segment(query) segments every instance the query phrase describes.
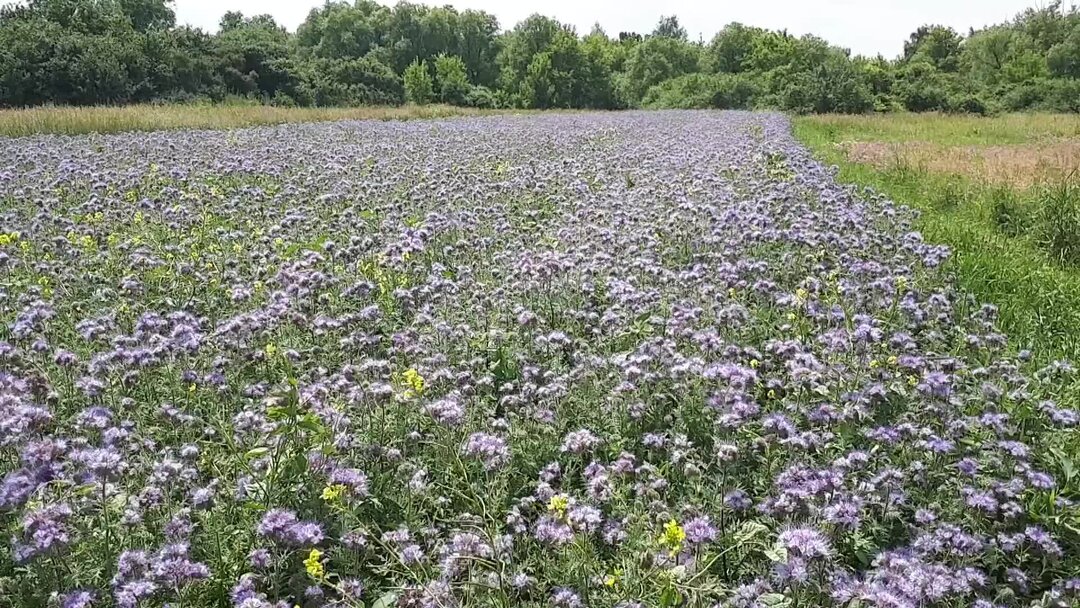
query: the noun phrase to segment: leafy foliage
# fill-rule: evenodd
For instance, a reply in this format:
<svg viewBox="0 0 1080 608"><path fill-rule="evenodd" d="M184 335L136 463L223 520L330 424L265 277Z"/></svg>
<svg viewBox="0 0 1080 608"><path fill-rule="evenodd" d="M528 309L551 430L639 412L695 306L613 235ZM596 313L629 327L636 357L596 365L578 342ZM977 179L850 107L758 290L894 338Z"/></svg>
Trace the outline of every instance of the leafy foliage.
<svg viewBox="0 0 1080 608"><path fill-rule="evenodd" d="M438 89L438 99L443 103L455 105L465 105L471 88L468 78L466 65L463 60L455 55L440 54L435 60L436 81Z"/></svg>
<svg viewBox="0 0 1080 608"><path fill-rule="evenodd" d="M433 82L426 63L416 59L406 70L403 77L404 83L404 90L406 101L417 104L425 104L431 101L433 97Z"/></svg>
<svg viewBox="0 0 1080 608"><path fill-rule="evenodd" d="M169 0L34 0L0 9L0 106L121 103L241 96L261 102L302 104L397 103L406 98L401 84L416 61L426 64L433 92L416 98L479 107L567 108L698 107L775 108L793 112L942 111L980 114L1021 110L1077 111L1080 100L1080 12L1053 2L1042 8L1025 10L1010 21L961 34L945 26L924 24L910 35L897 59L858 57L819 38L730 23L706 43L691 41L676 15L663 16L650 33L622 32L611 38L598 25L584 37L568 25L536 13L504 33L491 13L400 2L392 7L370 0L332 0L314 9L293 34L266 15L246 16L233 10L223 15L216 35L177 25ZM409 77L423 94L423 83L414 69ZM742 80L711 76L741 74Z"/></svg>

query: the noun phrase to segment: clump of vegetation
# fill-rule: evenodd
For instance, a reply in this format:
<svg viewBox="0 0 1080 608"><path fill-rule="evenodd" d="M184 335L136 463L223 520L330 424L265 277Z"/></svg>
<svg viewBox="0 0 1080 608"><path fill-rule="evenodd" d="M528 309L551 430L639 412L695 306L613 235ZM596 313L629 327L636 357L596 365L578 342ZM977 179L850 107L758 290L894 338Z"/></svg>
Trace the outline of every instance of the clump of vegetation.
<svg viewBox="0 0 1080 608"><path fill-rule="evenodd" d="M970 194L964 183L959 179L951 178L945 180L941 187L934 196L933 203L936 209L946 212L954 210L963 204L968 200Z"/></svg>
<svg viewBox="0 0 1080 608"><path fill-rule="evenodd" d="M1031 227L1032 218L1030 211L1014 189L1004 186L998 186L990 190L989 195L992 216L995 224L1001 232L1011 237L1017 237L1027 234Z"/></svg>
<svg viewBox="0 0 1080 608"><path fill-rule="evenodd" d="M1052 185L1041 188L1039 217L1037 231L1037 238L1040 245L1054 259L1065 265L1080 266L1080 183L1071 177Z"/></svg>

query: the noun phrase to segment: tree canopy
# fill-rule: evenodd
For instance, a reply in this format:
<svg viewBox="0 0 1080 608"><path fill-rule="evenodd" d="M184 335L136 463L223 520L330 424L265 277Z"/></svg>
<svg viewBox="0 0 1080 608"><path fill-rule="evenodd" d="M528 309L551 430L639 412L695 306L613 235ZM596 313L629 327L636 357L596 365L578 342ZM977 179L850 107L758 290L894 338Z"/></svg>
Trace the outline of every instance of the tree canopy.
<svg viewBox="0 0 1080 608"><path fill-rule="evenodd" d="M796 112L857 112L893 110L979 112L1033 109L1075 111L1080 104L1080 13L1057 2L1024 11L1009 21L962 34L946 26L927 24L911 33L897 58L856 56L821 39L730 22L707 41L692 41L676 15L662 16L651 31L606 34L599 24L585 35L550 17L534 14L504 32L494 15L484 12L401 2L391 7L369 0L331 0L313 10L295 32L289 32L270 16L226 12L213 33L177 24L171 0L30 0L0 8L0 106L14 107L41 104L104 104L243 97L274 104L323 105L386 104L437 102L485 107L565 108L690 107L776 108Z"/></svg>

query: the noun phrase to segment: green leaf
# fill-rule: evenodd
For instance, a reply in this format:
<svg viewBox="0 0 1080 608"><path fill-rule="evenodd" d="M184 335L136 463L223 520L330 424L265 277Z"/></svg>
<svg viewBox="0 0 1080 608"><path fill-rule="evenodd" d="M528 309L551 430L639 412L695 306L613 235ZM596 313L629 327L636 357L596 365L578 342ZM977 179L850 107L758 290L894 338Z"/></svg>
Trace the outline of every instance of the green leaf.
<svg viewBox="0 0 1080 608"><path fill-rule="evenodd" d="M372 603L371 608L391 608L396 604L397 598L397 593L391 592L383 595Z"/></svg>
<svg viewBox="0 0 1080 608"><path fill-rule="evenodd" d="M783 608L791 605L791 599L786 596L786 595L778 593L768 593L758 597L760 603L771 608Z"/></svg>
<svg viewBox="0 0 1080 608"><path fill-rule="evenodd" d="M303 429L307 430L314 433L319 433L323 432L324 428L322 425L320 420L312 414L307 414L304 418L299 421L298 426Z"/></svg>
<svg viewBox="0 0 1080 608"><path fill-rule="evenodd" d="M290 414L289 409L282 406L274 406L267 409L267 415L270 420L275 421L279 421L287 418Z"/></svg>
<svg viewBox="0 0 1080 608"><path fill-rule="evenodd" d="M666 608L678 605L680 600L679 594L674 587L669 586L664 589L661 595L659 601L661 608Z"/></svg>
<svg viewBox="0 0 1080 608"><path fill-rule="evenodd" d="M270 451L268 447L257 447L249 450L245 453L245 458L249 459L253 459L258 458L265 455Z"/></svg>
<svg viewBox="0 0 1080 608"><path fill-rule="evenodd" d="M764 533L768 532L769 528L757 521L750 520L742 523L735 532L734 537L735 541L739 544L745 544Z"/></svg>
<svg viewBox="0 0 1080 608"><path fill-rule="evenodd" d="M775 546L764 551L765 556L774 562L787 562L788 557L786 548L780 545L775 545Z"/></svg>

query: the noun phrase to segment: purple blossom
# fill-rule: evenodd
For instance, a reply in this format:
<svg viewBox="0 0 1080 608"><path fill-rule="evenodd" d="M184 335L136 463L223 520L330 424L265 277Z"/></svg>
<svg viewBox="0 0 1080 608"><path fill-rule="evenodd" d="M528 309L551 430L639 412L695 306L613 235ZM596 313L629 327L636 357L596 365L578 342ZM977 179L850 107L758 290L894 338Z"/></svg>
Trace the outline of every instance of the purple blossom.
<svg viewBox="0 0 1080 608"><path fill-rule="evenodd" d="M829 558L832 553L832 547L824 535L818 530L810 528L790 528L781 532L778 537L778 543L794 555L806 558Z"/></svg>
<svg viewBox="0 0 1080 608"><path fill-rule="evenodd" d="M478 457L483 463L484 468L490 471L506 466L510 459L510 450L505 441L500 437L481 432L477 432L470 435L462 451L466 456Z"/></svg>
<svg viewBox="0 0 1080 608"><path fill-rule="evenodd" d="M595 449L602 441L586 428L568 433L565 437L561 447L561 451L576 454L581 454Z"/></svg>
<svg viewBox="0 0 1080 608"><path fill-rule="evenodd" d="M708 516L700 516L686 521L683 526L687 542L693 545L700 545L709 543L717 539L718 531Z"/></svg>

